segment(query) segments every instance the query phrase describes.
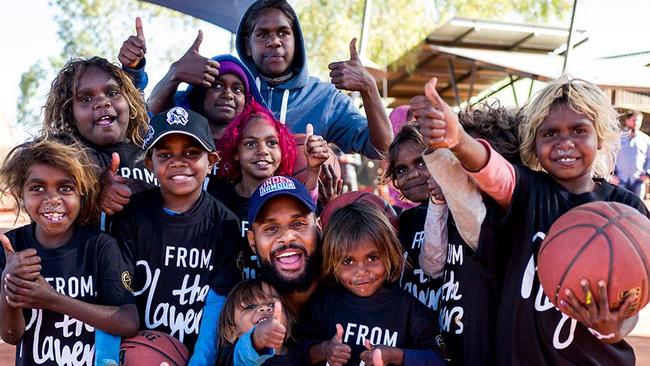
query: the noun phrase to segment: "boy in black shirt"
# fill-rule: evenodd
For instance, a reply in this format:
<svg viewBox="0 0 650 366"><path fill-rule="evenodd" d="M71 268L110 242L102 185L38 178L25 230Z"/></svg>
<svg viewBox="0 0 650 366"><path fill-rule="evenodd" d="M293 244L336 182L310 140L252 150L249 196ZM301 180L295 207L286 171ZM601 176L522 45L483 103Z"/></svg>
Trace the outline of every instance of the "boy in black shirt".
<svg viewBox="0 0 650 366"><path fill-rule="evenodd" d="M143 328L162 331L178 338L192 352L198 336L201 319L205 312L219 311L228 292L240 278L235 265L239 224L236 216L218 201L202 190L203 181L217 159L214 142L206 119L192 111L176 107L153 117L143 146L145 153L145 164L154 171L161 186L133 196L130 204L125 211L117 216L113 225L113 234L129 253L135 265L134 290ZM214 302L205 301L211 287L214 291ZM212 324L212 328L216 331L216 324Z"/></svg>

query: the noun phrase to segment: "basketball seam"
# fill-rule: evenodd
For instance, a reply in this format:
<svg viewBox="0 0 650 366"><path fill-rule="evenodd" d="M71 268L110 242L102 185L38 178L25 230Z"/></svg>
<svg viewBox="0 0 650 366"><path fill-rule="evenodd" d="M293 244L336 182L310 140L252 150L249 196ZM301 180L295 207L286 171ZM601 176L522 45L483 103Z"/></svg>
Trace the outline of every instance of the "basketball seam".
<svg viewBox="0 0 650 366"><path fill-rule="evenodd" d="M563 273L557 286L554 290L554 294L555 302L557 303L560 289L569 271L579 256L583 253L586 248L597 235L602 234L607 240L609 251L610 253L607 278L608 284L612 283L611 279L613 271L613 246L610 238L604 232L610 225L620 230L626 237L631 246L640 258L646 274L646 278L650 278L650 271L646 265L646 256L640 249L637 242L627 229L616 224L621 220L634 215L636 211L626 212L620 210L620 208L610 202L604 201L608 203L608 207L617 213L615 217L610 217L598 210L592 209L589 207L577 207L573 210L595 214L607 220L607 223L603 226L599 227L592 224L580 224L567 227L549 238L550 243L553 239L571 229L582 227L594 228L596 231L587 241L574 256ZM629 222L639 228L641 227L634 222ZM550 246L547 245L543 248L545 249ZM642 281L643 286L646 282Z"/></svg>
<svg viewBox="0 0 650 366"><path fill-rule="evenodd" d="M595 231L585 242L575 254L571 260L566 267L558 282L557 286L554 290L554 297L555 303L558 303L559 292L568 273L572 268L575 262L591 243L594 238L603 233L604 229L611 223L609 223L602 227L598 227L592 224L581 224L575 225L565 228L552 237L550 241L561 234L575 228L586 227L595 229ZM610 245L610 266L608 276L608 282L611 271L611 242ZM610 242L610 238L604 235L608 242Z"/></svg>
<svg viewBox="0 0 650 366"><path fill-rule="evenodd" d="M646 265L646 261L647 257L645 255L640 249L636 240L628 240L633 244L633 248L641 258L646 275L646 278L650 278L650 269L648 269ZM626 218L635 215L637 211L624 212L620 211L620 208L615 205L608 205L620 214L615 217L617 222L622 218ZM619 230L625 234L627 239L633 238L628 230L623 227L616 225ZM588 210L584 207L579 210L594 213L604 218L608 219L609 218L599 211L595 211ZM633 222L629 222L638 228L643 228L637 224Z"/></svg>
<svg viewBox="0 0 650 366"><path fill-rule="evenodd" d="M140 345L145 346L166 357L169 359L169 355L168 355L156 348L151 345L151 344L133 340L134 339L129 339L124 342L136 344ZM178 363L172 360L168 360L174 364L173 366L180 366Z"/></svg>

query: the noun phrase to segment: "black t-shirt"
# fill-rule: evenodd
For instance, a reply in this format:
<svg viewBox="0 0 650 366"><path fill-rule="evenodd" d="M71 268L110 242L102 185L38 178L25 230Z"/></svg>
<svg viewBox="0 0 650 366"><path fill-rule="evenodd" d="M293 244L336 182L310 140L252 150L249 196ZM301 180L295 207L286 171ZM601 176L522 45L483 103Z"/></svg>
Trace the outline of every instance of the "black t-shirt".
<svg viewBox="0 0 650 366"><path fill-rule="evenodd" d="M241 231L240 229L241 238L238 242L238 251L239 251L237 263L238 267L241 271L243 280L255 278L259 267L257 263L257 257L250 247L246 236L246 232L250 227L248 220L249 197L240 196L237 192L234 184L223 180L208 185L207 192L220 201L228 208L239 217L241 225Z"/></svg>
<svg viewBox="0 0 650 366"><path fill-rule="evenodd" d="M117 152L120 157L120 162L117 174L122 177L127 178L127 183L133 194L141 192L159 185L158 181L153 172L147 169L144 164L143 155L143 151L140 146L126 142L103 146L99 146L87 143L94 153L102 172L110 165L113 152Z"/></svg>
<svg viewBox="0 0 650 366"><path fill-rule="evenodd" d="M374 294L368 297L358 297L339 285L332 286L321 286L313 296L306 308L305 312L298 325L297 336L308 345L318 342L329 340L336 334L336 324L341 324L343 328L343 342L352 348L352 356L346 365L360 365L360 353L365 350L364 340L368 338L373 345L383 345L405 349L436 351L435 337L439 332L432 312L415 298L396 285L381 288Z"/></svg>
<svg viewBox="0 0 650 366"><path fill-rule="evenodd" d="M573 207L592 201L613 201L627 204L648 216L648 212L642 201L630 192L601 180L596 180L596 191L580 194L572 194L566 191L546 173L533 171L525 167L515 166L516 184L509 210L502 219L504 240L494 241L480 246L477 253L479 257L496 255L508 259L498 313L496 348L497 365L612 365L623 366L636 364L633 349L624 341L611 345L600 341L580 323L561 313L544 294L536 272L536 257L544 235L556 219Z"/></svg>
<svg viewBox="0 0 650 366"><path fill-rule="evenodd" d="M263 362L261 365L268 366L296 366L309 365L308 361L299 345L289 339L286 344L286 354L281 355L277 354ZM216 365L219 366L234 366L234 352L236 343L234 344L220 347L218 351L218 359Z"/></svg>
<svg viewBox="0 0 650 366"><path fill-rule="evenodd" d="M485 265L479 261L472 248L466 244L460 235L451 214L447 226L449 243L440 294L439 325L449 360L448 364L456 366L494 366L495 331L499 289L497 287L496 273L498 269L493 266ZM481 231L480 245L491 245L487 242L495 239L489 224L484 224Z"/></svg>
<svg viewBox="0 0 650 366"><path fill-rule="evenodd" d="M405 264L403 272L399 282L401 287L433 311L438 315L439 302L441 279L434 279L424 273L419 263L419 257L422 245L424 244L424 229L428 207L426 202L416 207L403 211L399 217L399 239L404 249Z"/></svg>
<svg viewBox="0 0 650 366"><path fill-rule="evenodd" d="M93 304L117 306L134 303L133 295L130 291L132 268L113 238L92 227L76 227L73 235L69 242L59 248L47 249L38 243L35 237L35 224L30 224L6 233L16 252L31 248L36 250L41 259L41 274L50 285L58 292L75 299ZM23 309L23 315L25 320L26 328L22 338L16 349L16 365L94 365L94 328L66 315L42 309ZM6 265L4 252L0 252L0 266L4 269Z"/></svg>
<svg viewBox="0 0 650 366"><path fill-rule="evenodd" d="M174 216L164 212L161 194L158 187L133 196L130 205L115 218L112 231L119 243L124 246L135 266L134 281L134 293L140 317L140 327L164 332L175 337L185 344L191 352L197 339L205 299L211 286L218 294L225 296L240 279L239 273L235 265L237 240L239 236L239 222L234 214L210 195L203 193L193 208L184 213Z"/></svg>

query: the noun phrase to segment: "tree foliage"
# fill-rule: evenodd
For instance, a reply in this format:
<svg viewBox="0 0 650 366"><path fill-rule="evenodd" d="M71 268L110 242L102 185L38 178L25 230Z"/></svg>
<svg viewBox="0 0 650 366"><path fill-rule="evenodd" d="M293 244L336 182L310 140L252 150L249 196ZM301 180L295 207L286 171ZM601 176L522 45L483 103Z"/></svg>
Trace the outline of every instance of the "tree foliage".
<svg viewBox="0 0 650 366"><path fill-rule="evenodd" d="M506 20L541 24L566 25L565 18L571 7L571 0L493 0L489 2L482 0L373 0L367 48L364 57L382 66L389 64L421 41L434 29L453 16L468 17L495 20ZM331 61L344 60L349 57L348 48L349 41L354 37L360 38L365 0L302 0L295 2L304 34L311 71L322 76L327 75L327 66Z"/></svg>
<svg viewBox="0 0 650 366"><path fill-rule="evenodd" d="M50 0L49 4L55 11L54 20L57 27L57 36L62 46L59 54L45 59L38 60L21 76L19 96L17 102L17 122L28 128L38 125L40 114L40 108L44 103L45 94L43 82L51 79L68 60L75 57L83 57L100 56L115 62L121 44L134 30L134 17L139 14L146 23L156 17L156 21L168 20L168 28L172 31L183 32L196 23L195 19L162 7L135 0L116 1L112 0ZM147 41L148 49L155 49L157 44L156 37L150 37ZM164 56L157 58L157 62L169 63L173 58L161 52Z"/></svg>

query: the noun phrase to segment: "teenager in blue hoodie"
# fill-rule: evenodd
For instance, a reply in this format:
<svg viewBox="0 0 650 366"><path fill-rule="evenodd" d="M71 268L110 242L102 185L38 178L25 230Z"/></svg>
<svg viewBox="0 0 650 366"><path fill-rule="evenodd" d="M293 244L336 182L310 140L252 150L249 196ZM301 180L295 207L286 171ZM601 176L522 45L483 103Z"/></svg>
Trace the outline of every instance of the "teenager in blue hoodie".
<svg viewBox="0 0 650 366"><path fill-rule="evenodd" d="M252 72L263 98L279 120L285 122L293 133L304 133L307 123L314 125L314 132L328 141L336 143L344 152L358 152L370 158L381 158L381 154L386 151L393 137L390 123L381 103L380 96L374 80L363 67L357 54L354 39L350 45L350 60L330 64L332 83L326 83L309 76L302 32L296 13L285 0L259 0L250 6L241 19L236 38L237 51L243 62ZM184 76L195 85L208 83L218 75L218 65L199 55L198 50L202 37L200 33L195 43L184 56L187 62ZM177 88L179 82L166 76L155 88L147 102L148 108L153 111L160 107L159 102L164 100L159 92ZM360 92L367 117L363 116L347 95L340 93L338 89ZM141 90L147 85L144 73L144 58L136 69L128 70ZM144 55L142 47L138 52Z"/></svg>

